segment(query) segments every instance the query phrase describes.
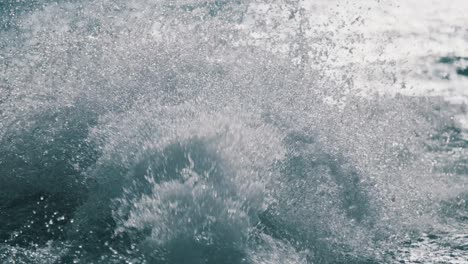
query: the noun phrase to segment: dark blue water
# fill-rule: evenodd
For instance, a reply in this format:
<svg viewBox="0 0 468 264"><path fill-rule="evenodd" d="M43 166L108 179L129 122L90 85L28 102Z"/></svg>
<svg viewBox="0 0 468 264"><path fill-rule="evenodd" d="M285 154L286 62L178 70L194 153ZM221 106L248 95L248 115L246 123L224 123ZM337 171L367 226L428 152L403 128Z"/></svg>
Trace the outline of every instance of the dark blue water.
<svg viewBox="0 0 468 264"><path fill-rule="evenodd" d="M403 262L464 263L467 256L467 201L465 152L468 145L462 129L452 116L465 112L464 106L447 103L441 98L377 95L356 93L352 70L332 67L328 63L331 32L316 31L304 18L311 14L296 1L261 4L244 1L5 1L0 4L0 253L0 263L353 263L396 263Z"/></svg>

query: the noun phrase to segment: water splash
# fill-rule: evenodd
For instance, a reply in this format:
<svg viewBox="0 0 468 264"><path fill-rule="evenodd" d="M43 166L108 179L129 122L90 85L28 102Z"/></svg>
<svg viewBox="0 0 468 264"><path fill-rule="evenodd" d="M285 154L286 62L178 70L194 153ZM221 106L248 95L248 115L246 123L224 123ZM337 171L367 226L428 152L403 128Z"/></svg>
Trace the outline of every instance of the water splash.
<svg viewBox="0 0 468 264"><path fill-rule="evenodd" d="M439 99L362 94L353 82L353 68L336 67L335 57L345 45L349 47L364 40L345 41L339 37L343 28L338 21L319 27L306 18L321 6L310 6L298 1L54 1L7 4L0 49L4 67L0 73L0 138L1 208L0 259L9 263L19 256L29 263L256 263L359 263L392 262L399 243L410 230L441 226L439 212L458 210L452 201L464 193L463 187L457 190L434 162L432 150L441 144L437 139L442 128L454 124L450 117L434 108L444 105Z"/></svg>

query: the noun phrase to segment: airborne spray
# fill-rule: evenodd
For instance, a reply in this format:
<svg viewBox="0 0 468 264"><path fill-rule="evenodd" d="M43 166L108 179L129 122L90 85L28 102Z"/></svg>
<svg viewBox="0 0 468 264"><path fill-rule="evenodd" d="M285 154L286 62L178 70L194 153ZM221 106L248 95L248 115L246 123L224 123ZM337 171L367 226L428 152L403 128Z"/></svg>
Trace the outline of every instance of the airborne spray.
<svg viewBox="0 0 468 264"><path fill-rule="evenodd" d="M365 21L382 10L396 7L372 1L365 3L330 1L197 1L193 0L5 1L0 6L0 263L11 263L391 263L412 259L415 247L421 252L451 252L454 261L461 260L466 249L466 182L464 157L466 142L455 117L464 113L463 105L452 105L439 98L397 94L408 85L396 61L382 55L383 42L368 49ZM464 57L442 59L439 67L463 66ZM359 56L363 54L375 58L374 63L361 62ZM423 242L433 239L432 249Z"/></svg>

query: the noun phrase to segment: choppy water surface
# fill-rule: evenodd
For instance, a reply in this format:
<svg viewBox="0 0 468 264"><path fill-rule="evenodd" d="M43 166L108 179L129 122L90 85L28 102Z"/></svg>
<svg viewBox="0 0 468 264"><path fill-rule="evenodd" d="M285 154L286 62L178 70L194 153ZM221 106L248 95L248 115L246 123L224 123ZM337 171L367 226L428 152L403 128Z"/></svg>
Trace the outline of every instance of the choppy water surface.
<svg viewBox="0 0 468 264"><path fill-rule="evenodd" d="M468 263L468 173L465 96L468 77L468 33L465 1L393 1L271 1L119 0L83 1L65 0L22 1L5 0L0 3L0 263L427 263Z"/></svg>

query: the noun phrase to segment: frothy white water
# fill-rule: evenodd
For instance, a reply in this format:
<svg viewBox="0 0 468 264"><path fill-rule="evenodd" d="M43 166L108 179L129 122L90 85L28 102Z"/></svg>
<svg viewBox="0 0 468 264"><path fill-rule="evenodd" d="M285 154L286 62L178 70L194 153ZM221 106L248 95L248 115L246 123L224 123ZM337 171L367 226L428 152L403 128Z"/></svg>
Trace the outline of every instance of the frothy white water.
<svg viewBox="0 0 468 264"><path fill-rule="evenodd" d="M390 262L395 259L390 254L409 231L443 228L450 221L441 215L445 202L458 218L458 207L452 205L466 192L464 173L451 173L442 168L454 160L440 161L436 155L447 157L446 149L453 141L463 150L463 140L454 135L452 113L437 110L448 106L439 98L373 95L391 86L400 91L404 73L398 70L403 57L379 41L395 29L368 26L370 21L384 25L389 17L400 15L397 9L414 10L376 2L338 4L334 2L256 1L93 1L65 2L41 4L11 20L1 32L1 56L5 62L0 77L4 81L0 101L0 151L7 154L0 158L1 188L7 218L30 219L25 207L45 215L45 224L57 222L59 217L36 200L40 197L66 197L71 205L49 204L67 220L58 230L30 228L28 222L7 226L19 232L15 238L7 231L0 233L5 242L0 259L12 260L15 249L33 244L57 257L58 261L162 263L245 263L324 263L373 261ZM389 36L395 42L419 28ZM379 71L379 81L367 77ZM45 237L54 241L44 246ZM381 29L385 34L371 37Z"/></svg>

